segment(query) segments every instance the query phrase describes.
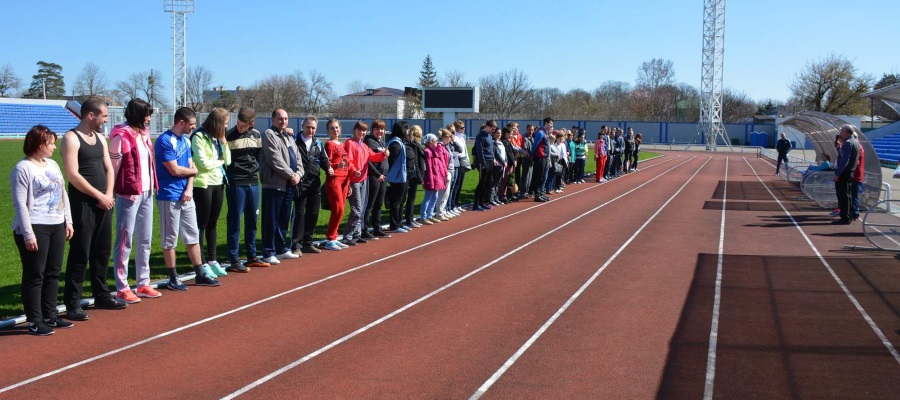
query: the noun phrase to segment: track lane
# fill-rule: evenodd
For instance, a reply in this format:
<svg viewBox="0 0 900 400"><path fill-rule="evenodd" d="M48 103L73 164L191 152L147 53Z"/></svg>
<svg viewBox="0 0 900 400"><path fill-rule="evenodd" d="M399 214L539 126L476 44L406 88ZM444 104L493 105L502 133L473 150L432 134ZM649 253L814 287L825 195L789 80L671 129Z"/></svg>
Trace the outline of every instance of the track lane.
<svg viewBox="0 0 900 400"><path fill-rule="evenodd" d="M788 184L763 178L765 185L757 179L757 173L743 160L734 165L735 178L733 192L730 186L726 222L726 239L714 398L889 398L900 389L900 375L896 363L812 251L802 236L766 188L772 184L772 192L785 204L794 202L798 210L806 209L795 188ZM708 330L696 327L707 323L712 310L705 305L710 302L715 272L714 256L707 256L698 265L694 283L678 330L673 338L670 361L659 396L669 398L696 398L703 395L701 368L706 361L695 357L699 349L708 345ZM795 217L804 230L835 231L826 212L816 211L797 212Z"/></svg>
<svg viewBox="0 0 900 400"><path fill-rule="evenodd" d="M645 227L608 267L527 351L495 382L489 382L471 397L492 398L651 398L655 396L664 371L670 338L678 326L679 318L696 266L698 249L715 252L719 233L709 229L718 217L715 211L703 209L703 203L715 190L718 180L724 176L724 158L712 161ZM601 261L584 261L600 268ZM692 246L683 245L687 237Z"/></svg>

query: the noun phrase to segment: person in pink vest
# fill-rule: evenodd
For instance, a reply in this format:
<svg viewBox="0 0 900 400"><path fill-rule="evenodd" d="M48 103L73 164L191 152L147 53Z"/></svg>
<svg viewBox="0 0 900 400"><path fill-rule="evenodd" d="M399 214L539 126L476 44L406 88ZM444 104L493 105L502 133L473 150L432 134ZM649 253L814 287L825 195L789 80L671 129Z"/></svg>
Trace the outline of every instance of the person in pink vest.
<svg viewBox="0 0 900 400"><path fill-rule="evenodd" d="M109 153L115 175L113 192L115 196L116 222L116 234L113 252L117 297L130 304L139 303L140 297L155 298L162 296L159 292L150 287L150 254L153 216L153 190L157 186L154 165L153 146L150 139L149 126L153 108L147 101L136 98L128 102L125 111L126 124L115 125L110 134ZM136 247L135 262L137 287L136 294L131 289L128 282L128 265L132 247Z"/></svg>

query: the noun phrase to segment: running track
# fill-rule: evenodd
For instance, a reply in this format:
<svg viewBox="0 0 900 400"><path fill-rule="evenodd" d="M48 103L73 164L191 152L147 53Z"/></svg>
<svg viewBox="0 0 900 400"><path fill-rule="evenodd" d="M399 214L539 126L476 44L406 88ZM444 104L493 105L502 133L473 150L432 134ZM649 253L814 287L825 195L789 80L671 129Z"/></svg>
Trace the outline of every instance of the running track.
<svg viewBox="0 0 900 400"><path fill-rule="evenodd" d="M572 185L548 203L518 202L486 212L467 212L454 220L334 253L312 255L241 275L224 277L221 288L191 287L187 293L168 292L121 311L88 310L92 319L44 339L27 336L22 328L0 332L0 398L115 398L147 395L151 398L325 398L458 399L781 398L890 399L900 392L900 262L891 254L843 251L843 244L866 245L858 225L832 227L829 217L784 182L773 180L771 163L738 154L670 153L641 165L641 171L605 184Z"/></svg>

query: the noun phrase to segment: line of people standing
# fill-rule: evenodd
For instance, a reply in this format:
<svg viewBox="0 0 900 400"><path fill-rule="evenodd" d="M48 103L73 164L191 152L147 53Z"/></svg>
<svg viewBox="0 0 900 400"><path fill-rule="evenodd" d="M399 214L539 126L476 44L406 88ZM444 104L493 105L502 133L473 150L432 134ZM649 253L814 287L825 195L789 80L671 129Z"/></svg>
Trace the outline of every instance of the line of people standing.
<svg viewBox="0 0 900 400"><path fill-rule="evenodd" d="M633 128L628 127L627 134L620 128L610 128L603 124L597 135L597 139L594 146L594 156L596 165L595 182L605 182L616 178L628 173L637 171L640 149L643 139L641 133L634 134Z"/></svg>
<svg viewBox="0 0 900 400"><path fill-rule="evenodd" d="M151 143L148 126L154 108L142 99L132 99L125 108L125 122L112 128L108 142L99 132L108 119L108 107L102 99L93 96L82 103L80 123L61 138L62 159L65 169L65 181L59 167L51 158L56 149L57 134L43 125L34 126L27 132L23 147L25 158L17 163L10 176L15 214L13 230L23 269L22 294L29 334L41 336L53 334L55 329L73 327L72 321L87 321L89 317L82 307L83 288L87 270L96 308L120 310L145 298L158 298L162 295L150 285L150 252L153 221L153 192L160 212L160 230L164 260L170 278L164 286L172 290L187 290L175 270L175 246L179 237L185 242L196 276L194 283L199 286L219 286L218 282L201 257L199 233L211 230L202 218L216 219L221 208L222 166L228 163L228 150L224 146L224 128L228 122L227 112L214 110L196 133L196 113L185 107L175 112L174 126ZM66 320L57 315L57 292L66 240L71 240L66 272L64 295ZM133 291L128 282L131 249L135 249L135 286ZM215 261L215 231L213 226L206 254L208 261ZM107 281L111 252L116 288L110 291ZM111 243L113 212L116 220L115 240ZM200 207L194 206L194 196L202 197ZM69 181L68 194L63 185ZM205 216L197 215L199 207Z"/></svg>
<svg viewBox="0 0 900 400"><path fill-rule="evenodd" d="M196 286L219 287L218 277L267 267L324 250L337 251L457 217L464 211L459 199L466 173L475 168L480 173L473 210L486 211L497 205L529 197L544 201L564 183L582 183L587 144L582 131L553 130L553 120L547 117L539 130L529 124L524 136L514 121L501 128L491 119L481 127L470 159L464 121L457 121L433 134L423 135L421 127L398 120L387 137L385 121L356 122L352 138L340 143L341 125L335 118L327 122L329 141L314 138L319 122L314 116L303 120L300 134L288 127L289 115L283 108L272 112L272 125L262 133L254 128L255 112L250 108L240 108L235 126L229 130L229 112L214 108L198 128L195 111L185 107L176 110L172 127L152 141L148 127L154 108L144 100L132 99L125 108L125 123L112 127L108 142L100 133L109 116L106 104L96 96L83 102L80 123L62 137L62 155L66 177L52 159L57 135L44 126L34 126L25 137L24 158L11 173L15 209L14 234L23 266L23 303L31 334L44 335L89 319L81 301L88 265L95 309L123 309L142 300L162 297L158 287L180 292L188 289L177 272L175 249L179 239L186 245ZM149 283L154 206L158 208L161 245L168 278L160 287ZM58 317L55 302L65 243L71 238L64 294L66 319ZM217 222L226 201L228 265L218 263ZM320 209L331 210L324 241L316 243L313 238ZM116 289L106 285L111 255ZM341 236L339 226L349 199L349 217ZM414 205L419 188L425 192L416 218ZM132 248L134 252L134 286L129 284ZM381 224L382 207L388 208L387 230ZM258 222L261 217L261 250L256 247ZM111 231L115 212L115 239ZM62 185L69 181L68 194Z"/></svg>

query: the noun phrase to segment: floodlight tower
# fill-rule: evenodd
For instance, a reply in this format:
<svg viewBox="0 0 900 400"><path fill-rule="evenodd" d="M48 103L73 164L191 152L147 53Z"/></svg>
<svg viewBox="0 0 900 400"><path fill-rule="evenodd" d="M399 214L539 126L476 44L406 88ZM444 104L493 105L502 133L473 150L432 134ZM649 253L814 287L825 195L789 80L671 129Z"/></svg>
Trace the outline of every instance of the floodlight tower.
<svg viewBox="0 0 900 400"><path fill-rule="evenodd" d="M721 137L730 148L730 143L722 121L723 64L724 52L725 0L704 0L703 38L701 82L699 134L704 135L707 143L707 150L716 151L717 141Z"/></svg>
<svg viewBox="0 0 900 400"><path fill-rule="evenodd" d="M173 13L173 111L185 105L187 86L186 88L187 75L186 52L186 14L194 12L194 0L164 0L164 12Z"/></svg>

